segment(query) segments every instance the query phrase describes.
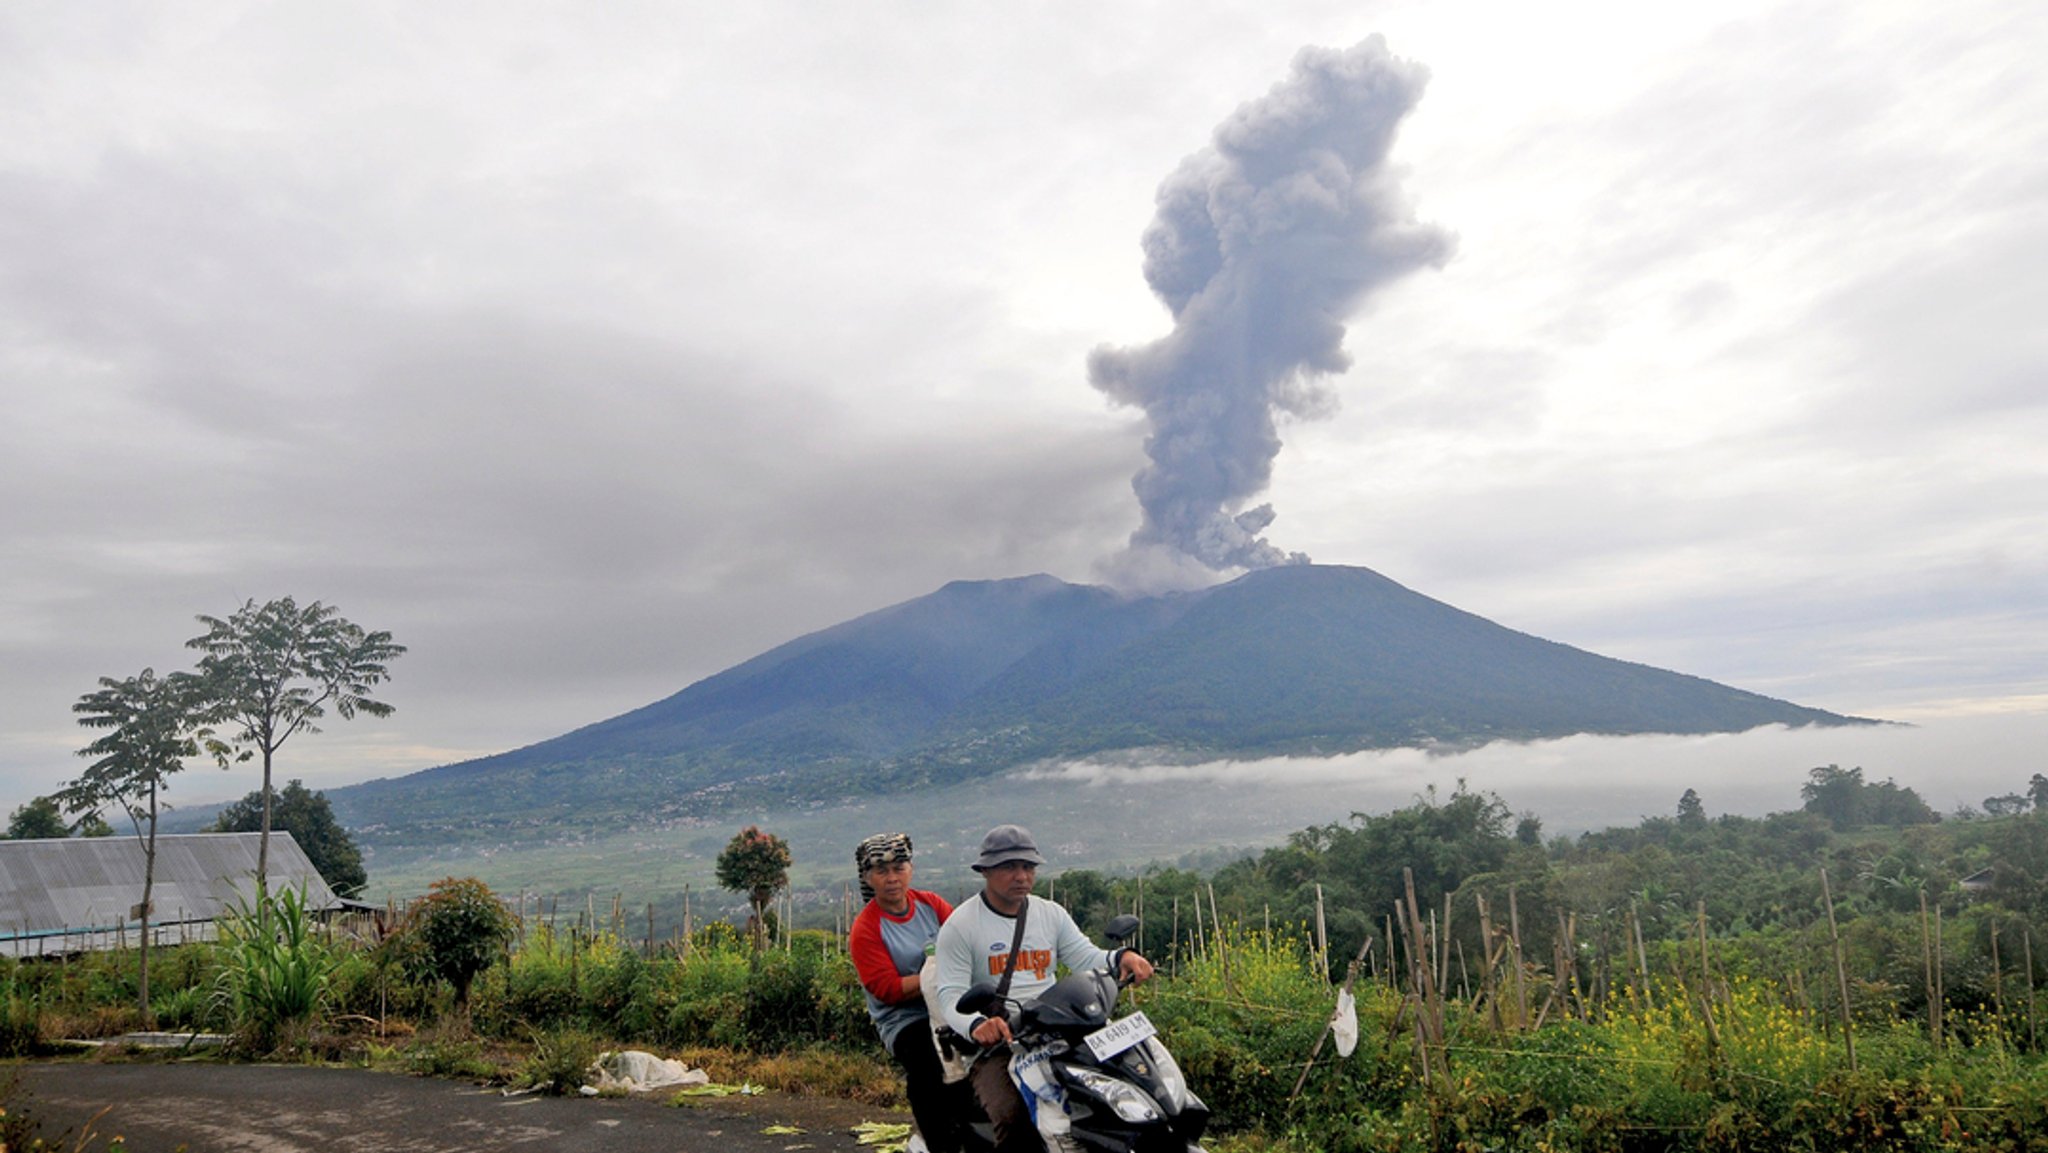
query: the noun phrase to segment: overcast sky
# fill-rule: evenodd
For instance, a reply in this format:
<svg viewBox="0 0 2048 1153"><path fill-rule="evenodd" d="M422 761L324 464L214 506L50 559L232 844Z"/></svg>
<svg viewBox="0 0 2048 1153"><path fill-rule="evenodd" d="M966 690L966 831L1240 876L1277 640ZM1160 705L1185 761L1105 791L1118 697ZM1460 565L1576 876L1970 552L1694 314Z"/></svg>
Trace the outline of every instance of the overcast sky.
<svg viewBox="0 0 2048 1153"><path fill-rule="evenodd" d="M48 791L83 767L71 704L102 676L185 667L196 616L282 595L321 601L409 646L386 695L399 711L287 744L277 772L325 787L509 749L639 706L789 638L966 578L1125 579L1150 416L1091 383L1091 352L1142 349L1175 330L1140 248L1160 191L1241 107L1286 82L1301 49L1352 50L1376 32L1419 92L1372 172L1381 205L1435 245L1343 304L1345 368L1277 418L1263 541L1322 563L1357 564L1518 630L1838 711L1940 725L1991 714L2048 721L2048 9L2037 3L1376 3L941 5L8 3L0 28L0 806ZM245 793L256 779L206 771L173 787L185 801ZM2039 741L2013 742L2014 771L2044 771Z"/></svg>

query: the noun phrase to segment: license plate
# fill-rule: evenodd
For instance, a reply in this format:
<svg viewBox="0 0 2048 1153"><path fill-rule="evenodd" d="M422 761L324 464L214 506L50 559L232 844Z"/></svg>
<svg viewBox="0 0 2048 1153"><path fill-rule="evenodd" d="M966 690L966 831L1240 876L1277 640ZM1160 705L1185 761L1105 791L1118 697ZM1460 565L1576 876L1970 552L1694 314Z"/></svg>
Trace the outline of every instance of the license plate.
<svg viewBox="0 0 2048 1153"><path fill-rule="evenodd" d="M1083 1038L1097 1059L1104 1061L1156 1034L1156 1029L1142 1011L1137 1011L1124 1018L1114 1021Z"/></svg>

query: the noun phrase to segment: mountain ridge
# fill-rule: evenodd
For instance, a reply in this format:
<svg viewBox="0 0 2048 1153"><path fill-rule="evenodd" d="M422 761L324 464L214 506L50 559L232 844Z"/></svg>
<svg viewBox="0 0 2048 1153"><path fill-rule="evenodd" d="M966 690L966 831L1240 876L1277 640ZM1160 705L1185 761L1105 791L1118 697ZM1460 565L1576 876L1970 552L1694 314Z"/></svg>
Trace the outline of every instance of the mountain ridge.
<svg viewBox="0 0 2048 1153"><path fill-rule="evenodd" d="M506 826L555 820L672 820L741 803L808 803L941 784L1048 759L1096 756L1141 749L1166 759L1322 755L1406 745L1459 746L1584 734L1735 732L1766 725L1871 723L1523 634L1413 591L1367 568L1303 565L1259 570L1225 584L1187 592L1141 597L1039 575L987 581L960 581L782 644L641 708L505 753L331 791L337 813L352 826L467 819ZM463 784L491 783L488 799Z"/></svg>

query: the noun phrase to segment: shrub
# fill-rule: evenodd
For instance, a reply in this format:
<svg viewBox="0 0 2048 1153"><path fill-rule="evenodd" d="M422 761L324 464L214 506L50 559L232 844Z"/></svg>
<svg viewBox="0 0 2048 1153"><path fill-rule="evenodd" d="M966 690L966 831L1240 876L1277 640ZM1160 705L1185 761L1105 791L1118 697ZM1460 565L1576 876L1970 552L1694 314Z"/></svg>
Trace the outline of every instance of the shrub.
<svg viewBox="0 0 2048 1153"><path fill-rule="evenodd" d="M214 1000L244 1045L261 1052L298 1043L322 1006L335 958L313 931L311 914L301 890L285 889L275 894L260 890L254 905L240 904L219 921L220 974Z"/></svg>
<svg viewBox="0 0 2048 1153"><path fill-rule="evenodd" d="M34 1055L44 1048L47 1039L43 1031L41 1004L37 997L23 990L9 971L0 981L0 1057L14 1057Z"/></svg>
<svg viewBox="0 0 2048 1153"><path fill-rule="evenodd" d="M747 1047L747 991L751 957L747 951L720 949L708 951L697 951L679 965L677 1000L667 1019L663 1040L670 1045L702 1045L741 1049Z"/></svg>
<svg viewBox="0 0 2048 1153"><path fill-rule="evenodd" d="M446 878L431 884L429 894L409 910L403 933L413 945L404 953L423 974L446 981L453 987L456 1009L467 1012L470 989L476 976L495 963L515 933L516 919L479 879Z"/></svg>
<svg viewBox="0 0 2048 1153"><path fill-rule="evenodd" d="M573 1028L537 1033L534 1038L534 1047L522 1070L521 1082L551 1096L573 1095L588 1082L590 1068L598 1057L599 1045L588 1033Z"/></svg>
<svg viewBox="0 0 2048 1153"><path fill-rule="evenodd" d="M159 1029L196 1031L203 1030L222 1023L219 1003L208 991L198 987L185 987L163 993L153 998L151 1012Z"/></svg>
<svg viewBox="0 0 2048 1153"><path fill-rule="evenodd" d="M402 1056L406 1069L418 1075L477 1080L489 1079L497 1074L497 1067L484 1056L482 1044L458 1021L421 1032L403 1049Z"/></svg>

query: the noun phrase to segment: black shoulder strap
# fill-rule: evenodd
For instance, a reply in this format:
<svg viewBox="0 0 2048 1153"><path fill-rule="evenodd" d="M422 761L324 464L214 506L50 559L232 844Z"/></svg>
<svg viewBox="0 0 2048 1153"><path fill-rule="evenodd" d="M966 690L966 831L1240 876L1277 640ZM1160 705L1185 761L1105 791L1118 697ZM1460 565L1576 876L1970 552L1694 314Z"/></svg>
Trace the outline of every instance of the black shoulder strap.
<svg viewBox="0 0 2048 1153"><path fill-rule="evenodd" d="M1027 895L1016 917L1016 927L1007 960L997 988L997 996L1006 998L1010 988L1023 938L1029 906L1029 899Z"/></svg>

